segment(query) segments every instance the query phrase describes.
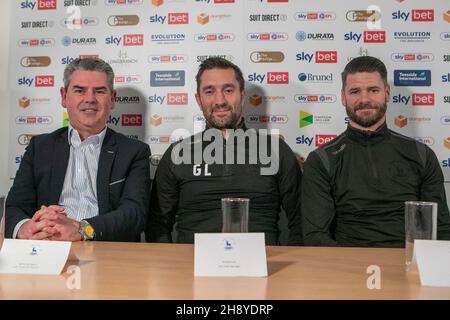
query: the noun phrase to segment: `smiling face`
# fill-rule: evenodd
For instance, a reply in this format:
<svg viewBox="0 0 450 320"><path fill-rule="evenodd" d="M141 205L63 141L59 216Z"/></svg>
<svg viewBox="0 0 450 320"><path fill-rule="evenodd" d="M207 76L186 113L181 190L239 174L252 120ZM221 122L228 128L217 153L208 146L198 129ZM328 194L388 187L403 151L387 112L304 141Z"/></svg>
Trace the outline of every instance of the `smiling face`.
<svg viewBox="0 0 450 320"><path fill-rule="evenodd" d="M231 68L227 69L215 69L205 70L201 76L199 88L199 93L195 95L197 102L210 126L219 129L233 129L237 127L240 122L241 118L244 95L244 91L240 91L239 83L236 79L235 71Z"/></svg>
<svg viewBox="0 0 450 320"><path fill-rule="evenodd" d="M349 124L353 127L362 130L375 131L386 119L386 110L390 95L390 89L389 85L384 83L381 76L378 72L356 72L358 73L348 74L346 79L345 86L342 90L341 95L342 104L346 107L347 114L349 117Z"/></svg>
<svg viewBox="0 0 450 320"><path fill-rule="evenodd" d="M107 120L111 111L114 107L116 92L109 90L106 73L97 71L76 70L72 74L70 82L67 89L63 88L60 89L62 106L67 109L70 123L74 129L76 129L80 136L83 140L92 135L98 134L105 128Z"/></svg>

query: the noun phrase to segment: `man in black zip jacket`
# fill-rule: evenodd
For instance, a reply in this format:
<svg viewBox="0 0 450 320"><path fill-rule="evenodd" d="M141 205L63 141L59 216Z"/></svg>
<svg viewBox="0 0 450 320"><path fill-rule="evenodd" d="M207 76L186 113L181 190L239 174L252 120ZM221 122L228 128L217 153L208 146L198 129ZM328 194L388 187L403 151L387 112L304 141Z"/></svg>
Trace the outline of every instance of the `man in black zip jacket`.
<svg viewBox="0 0 450 320"><path fill-rule="evenodd" d="M342 77L341 99L349 118L349 124L347 130L332 141L315 150L309 155L305 165L302 186L302 207L304 244L311 246L397 247L405 247L404 202L412 200L431 201L438 203L438 216L437 239L450 240L450 215L446 200L443 175L435 154L429 147L413 139L399 134L387 128L385 115L390 94L386 68L382 61L373 57L365 56L351 60L345 68Z"/></svg>

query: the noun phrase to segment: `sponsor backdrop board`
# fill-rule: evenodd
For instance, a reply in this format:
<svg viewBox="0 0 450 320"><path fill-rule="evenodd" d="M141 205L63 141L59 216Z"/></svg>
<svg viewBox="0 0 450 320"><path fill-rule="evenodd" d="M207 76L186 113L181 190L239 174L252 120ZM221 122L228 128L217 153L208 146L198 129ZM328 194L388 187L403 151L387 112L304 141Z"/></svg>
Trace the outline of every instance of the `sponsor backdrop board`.
<svg viewBox="0 0 450 320"><path fill-rule="evenodd" d="M203 129L204 120L195 101L195 76L199 63L210 56L222 56L241 66L246 80L247 90L245 117L249 127L278 129L292 149L300 156L305 156L316 147L332 139L346 128L347 117L340 101L340 73L347 62L356 56L369 55L381 58L388 65L392 96L388 108L388 124L392 129L426 143L435 151L448 182L450 178L450 2L440 0L328 1L309 0L16 0L12 7L9 80L11 103L9 174L13 177L32 135L48 132L67 124L67 116L60 104L59 92L64 67L78 56L98 56L110 63L116 72L115 83L118 93L115 109L108 121L110 127L131 137L149 143L154 154L162 154L172 141Z"/></svg>

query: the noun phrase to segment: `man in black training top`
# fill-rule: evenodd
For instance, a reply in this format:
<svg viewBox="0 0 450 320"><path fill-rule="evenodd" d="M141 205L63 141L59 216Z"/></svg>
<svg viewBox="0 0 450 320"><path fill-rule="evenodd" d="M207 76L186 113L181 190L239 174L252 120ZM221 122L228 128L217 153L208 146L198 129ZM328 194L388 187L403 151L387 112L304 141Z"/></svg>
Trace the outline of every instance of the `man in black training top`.
<svg viewBox="0 0 450 320"><path fill-rule="evenodd" d="M405 247L404 202L411 200L433 201L438 203L438 239L450 239L450 216L445 195L443 175L434 152L426 145L387 129L385 115L390 95L390 87L387 81L387 70L382 61L368 55L351 60L342 73L342 83L341 99L349 118L349 124L347 130L332 141L313 151L309 156L305 165L302 189L302 201L303 229L305 245L318 246Z"/></svg>
<svg viewBox="0 0 450 320"><path fill-rule="evenodd" d="M246 127L242 115L245 92L242 72L236 65L222 58L209 58L200 65L197 77L197 90L196 99L206 119L206 129L202 132L170 146L159 163L153 184L151 212L147 226L147 241L168 242L172 241L171 233L176 222L177 238L173 241L190 243L194 241L194 233L207 232L221 232L222 226L221 197L242 197L250 199L249 220L249 232L265 232L266 245L278 244L278 223L281 207L285 210L289 223L289 244L302 245L300 206L301 172L294 154L286 143L277 136L271 136Z"/></svg>

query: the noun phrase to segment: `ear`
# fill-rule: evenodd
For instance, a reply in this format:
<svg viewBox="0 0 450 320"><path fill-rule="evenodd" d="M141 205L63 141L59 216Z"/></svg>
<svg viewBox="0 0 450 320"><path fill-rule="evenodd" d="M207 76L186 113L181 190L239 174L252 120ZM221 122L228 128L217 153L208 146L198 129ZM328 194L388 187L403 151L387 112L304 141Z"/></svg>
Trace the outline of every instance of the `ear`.
<svg viewBox="0 0 450 320"><path fill-rule="evenodd" d="M196 101L201 110L203 111L203 109L200 96L197 92L195 95Z"/></svg>
<svg viewBox="0 0 450 320"><path fill-rule="evenodd" d="M385 89L386 99L386 103L390 101L390 86L391 85L387 84Z"/></svg>
<svg viewBox="0 0 450 320"><path fill-rule="evenodd" d="M61 100L61 104L65 109L66 107L66 99L67 93L64 87L61 87L60 90Z"/></svg>
<svg viewBox="0 0 450 320"><path fill-rule="evenodd" d="M341 89L341 104L345 107L346 107L346 103L347 105L344 89Z"/></svg>
<svg viewBox="0 0 450 320"><path fill-rule="evenodd" d="M109 109L113 110L115 106L115 102L117 94L117 91L115 90L113 90L111 94L111 108Z"/></svg>

